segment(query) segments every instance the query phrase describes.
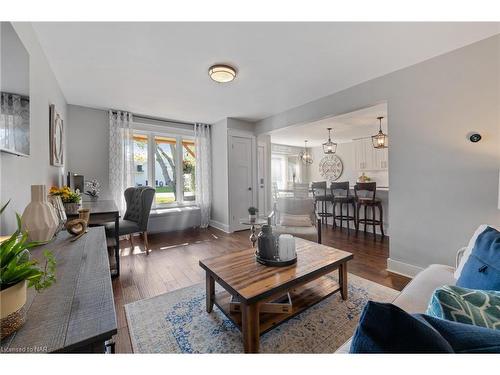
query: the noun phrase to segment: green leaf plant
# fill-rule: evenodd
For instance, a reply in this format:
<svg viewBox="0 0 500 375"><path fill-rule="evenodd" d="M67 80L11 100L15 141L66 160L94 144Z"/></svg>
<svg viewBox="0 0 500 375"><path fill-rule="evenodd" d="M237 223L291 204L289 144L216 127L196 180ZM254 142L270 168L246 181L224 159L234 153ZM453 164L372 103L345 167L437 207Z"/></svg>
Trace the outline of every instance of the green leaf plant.
<svg viewBox="0 0 500 375"><path fill-rule="evenodd" d="M7 239L0 244L0 291L25 280L28 281L28 287L33 287L38 291L48 288L56 281L55 275L56 261L54 256L50 251L44 250L43 255L45 262L44 266L40 267L37 260L32 260L29 249L44 244L40 242L28 241L28 233L22 229L21 217L16 213L17 223L17 230ZM0 214L3 212L10 201L0 208Z"/></svg>

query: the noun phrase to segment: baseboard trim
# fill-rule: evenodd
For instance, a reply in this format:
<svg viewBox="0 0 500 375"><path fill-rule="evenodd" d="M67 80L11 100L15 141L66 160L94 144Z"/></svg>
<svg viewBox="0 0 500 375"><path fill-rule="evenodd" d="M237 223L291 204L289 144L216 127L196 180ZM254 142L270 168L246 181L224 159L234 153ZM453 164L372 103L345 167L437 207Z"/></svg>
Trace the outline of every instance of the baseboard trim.
<svg viewBox="0 0 500 375"><path fill-rule="evenodd" d="M229 225L210 219L209 222L209 226L213 227L226 233L231 233L230 228L229 230Z"/></svg>
<svg viewBox="0 0 500 375"><path fill-rule="evenodd" d="M387 271L404 276L411 278L415 276L424 269L421 267L406 263L389 258L387 260Z"/></svg>

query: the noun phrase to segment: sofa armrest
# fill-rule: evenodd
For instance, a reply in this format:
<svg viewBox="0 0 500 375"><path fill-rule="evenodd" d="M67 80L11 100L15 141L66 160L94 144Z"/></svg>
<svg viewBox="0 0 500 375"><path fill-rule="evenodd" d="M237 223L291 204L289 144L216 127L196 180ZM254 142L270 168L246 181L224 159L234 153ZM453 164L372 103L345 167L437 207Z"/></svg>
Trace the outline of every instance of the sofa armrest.
<svg viewBox="0 0 500 375"><path fill-rule="evenodd" d="M457 251L456 258L456 263L455 268L459 268L458 267L461 261L466 249L467 249L466 247L462 247Z"/></svg>

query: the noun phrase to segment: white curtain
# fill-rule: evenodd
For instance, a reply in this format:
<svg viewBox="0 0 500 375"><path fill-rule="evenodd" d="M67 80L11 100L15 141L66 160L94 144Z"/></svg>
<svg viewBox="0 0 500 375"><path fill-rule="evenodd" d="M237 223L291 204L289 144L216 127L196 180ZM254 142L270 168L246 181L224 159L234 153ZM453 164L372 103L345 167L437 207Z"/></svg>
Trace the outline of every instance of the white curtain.
<svg viewBox="0 0 500 375"><path fill-rule="evenodd" d="M133 136L131 126L133 120L131 113L118 111L114 112L110 110L109 113L109 183L112 196L123 215L126 208L124 193L125 189L134 185L133 178Z"/></svg>
<svg viewBox="0 0 500 375"><path fill-rule="evenodd" d="M201 211L201 227L204 228L208 227L209 223L211 206L211 192L212 188L211 179L211 129L210 125L197 123L194 127L195 135L195 147L196 163L195 170L196 202Z"/></svg>

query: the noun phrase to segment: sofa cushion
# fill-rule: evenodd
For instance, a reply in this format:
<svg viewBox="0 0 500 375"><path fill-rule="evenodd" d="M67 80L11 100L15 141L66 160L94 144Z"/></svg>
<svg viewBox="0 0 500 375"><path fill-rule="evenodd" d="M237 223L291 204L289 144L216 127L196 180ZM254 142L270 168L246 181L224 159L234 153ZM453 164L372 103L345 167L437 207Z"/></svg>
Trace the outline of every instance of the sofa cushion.
<svg viewBox="0 0 500 375"><path fill-rule="evenodd" d="M273 232L276 234L288 234L308 240L315 242L317 241L317 231L316 227L312 226L306 227L295 227L276 225L278 226L273 227Z"/></svg>
<svg viewBox="0 0 500 375"><path fill-rule="evenodd" d="M457 286L474 289L493 290L500 291L500 232L493 228L488 226L485 230L478 235L474 247L463 268L459 278L456 283Z"/></svg>
<svg viewBox="0 0 500 375"><path fill-rule="evenodd" d="M498 353L500 349L500 331L441 319L422 314L411 315L394 305L370 301L365 307L355 334L352 340L350 353Z"/></svg>
<svg viewBox="0 0 500 375"><path fill-rule="evenodd" d="M427 309L431 296L436 289L444 285L454 285L456 281L454 278L454 268L448 266L435 264L428 267L415 276L411 282L404 288L399 296L394 300L393 304L401 308L409 313L424 313Z"/></svg>
<svg viewBox="0 0 500 375"><path fill-rule="evenodd" d="M299 227L312 227L311 218L309 215L298 215L286 214L282 214L280 218L280 225L282 226Z"/></svg>
<svg viewBox="0 0 500 375"><path fill-rule="evenodd" d="M431 316L448 320L494 329L500 330L500 292L494 291L473 290L456 286L443 286L434 292L430 302L426 313Z"/></svg>

